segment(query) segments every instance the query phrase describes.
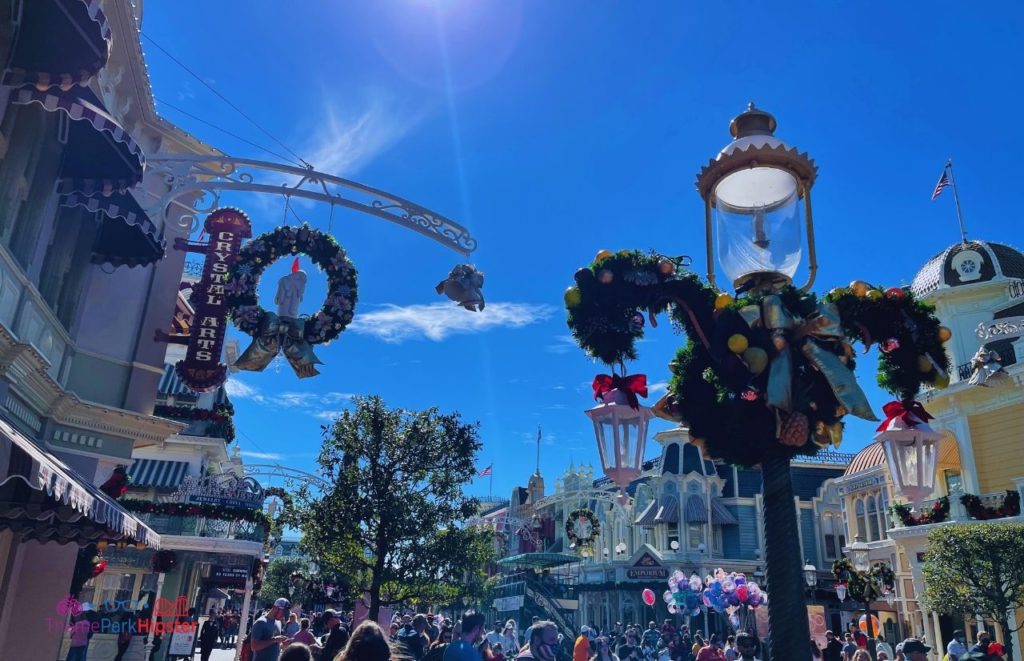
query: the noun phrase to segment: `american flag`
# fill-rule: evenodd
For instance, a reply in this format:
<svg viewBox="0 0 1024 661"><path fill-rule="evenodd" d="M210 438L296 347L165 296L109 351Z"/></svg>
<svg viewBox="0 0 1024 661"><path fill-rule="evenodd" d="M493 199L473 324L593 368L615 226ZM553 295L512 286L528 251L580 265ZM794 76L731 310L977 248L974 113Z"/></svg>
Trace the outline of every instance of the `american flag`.
<svg viewBox="0 0 1024 661"><path fill-rule="evenodd" d="M493 464L480 471L477 475L479 477L486 477L492 475L492 470Z"/></svg>
<svg viewBox="0 0 1024 661"><path fill-rule="evenodd" d="M948 173L948 165L945 166L932 194L931 200L935 200L941 193L944 188L950 185L950 179Z"/></svg>

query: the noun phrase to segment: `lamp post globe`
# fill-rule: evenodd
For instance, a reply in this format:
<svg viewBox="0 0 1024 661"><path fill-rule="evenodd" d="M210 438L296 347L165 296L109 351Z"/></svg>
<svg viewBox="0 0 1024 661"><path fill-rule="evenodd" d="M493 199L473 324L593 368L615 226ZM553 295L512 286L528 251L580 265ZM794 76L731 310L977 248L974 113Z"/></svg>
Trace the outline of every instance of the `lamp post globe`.
<svg viewBox="0 0 1024 661"><path fill-rule="evenodd" d="M804 579L809 589L815 587L817 583L817 569L808 559L803 567Z"/></svg>
<svg viewBox="0 0 1024 661"><path fill-rule="evenodd" d="M864 541L862 537L858 536L854 543L850 544L846 549L847 555L851 563L858 572L863 573L870 571L871 567L870 556L870 547Z"/></svg>
<svg viewBox="0 0 1024 661"><path fill-rule="evenodd" d="M802 288L806 291L813 282L817 267L814 244L810 194L816 175L816 166L808 155L790 147L774 136L776 121L773 116L749 103L747 110L731 120L730 130L733 140L699 172L696 184L705 205L706 244L709 282L715 287L714 247L717 236L717 257L723 271L737 290L768 288L775 289L791 283L802 258L801 223L806 222L809 261L807 281Z"/></svg>

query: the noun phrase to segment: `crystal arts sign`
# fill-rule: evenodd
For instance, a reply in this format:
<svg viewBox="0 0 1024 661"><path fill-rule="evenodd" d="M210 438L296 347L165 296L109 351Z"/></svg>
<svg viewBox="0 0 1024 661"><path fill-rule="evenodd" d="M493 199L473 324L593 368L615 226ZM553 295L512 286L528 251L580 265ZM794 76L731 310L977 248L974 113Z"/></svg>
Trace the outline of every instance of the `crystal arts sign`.
<svg viewBox="0 0 1024 661"><path fill-rule="evenodd" d="M207 218L203 227L210 240L204 244L177 240L174 248L205 254L206 258L201 278L192 288L191 302L195 313L189 336L186 358L175 365L176 372L187 386L197 392L207 392L215 389L226 380L227 368L220 360L226 329L227 308L225 287L230 266L236 261L242 239L251 237L251 226L248 218L242 211L232 208L215 209Z"/></svg>

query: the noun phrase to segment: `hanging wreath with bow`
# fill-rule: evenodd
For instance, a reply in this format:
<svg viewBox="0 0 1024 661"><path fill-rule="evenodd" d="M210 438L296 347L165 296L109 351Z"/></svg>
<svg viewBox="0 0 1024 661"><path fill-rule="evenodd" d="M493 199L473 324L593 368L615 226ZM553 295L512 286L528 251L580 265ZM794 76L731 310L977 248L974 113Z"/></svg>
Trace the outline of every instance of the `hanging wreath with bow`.
<svg viewBox="0 0 1024 661"><path fill-rule="evenodd" d="M596 540L600 533L600 524L596 515L590 510L586 508L582 508L573 511L569 514L565 526L566 537L572 546L583 547L591 545ZM589 534L581 534L581 531L585 530L589 523Z"/></svg>
<svg viewBox="0 0 1024 661"><path fill-rule="evenodd" d="M844 558L834 562L832 566L832 572L838 584L846 585L849 595L854 601L863 602L866 597L876 598L886 591L894 589L895 583L895 575L889 564L882 562L874 563L869 571L862 573L857 571L849 560ZM879 594L873 593L880 590Z"/></svg>
<svg viewBox="0 0 1024 661"><path fill-rule="evenodd" d="M261 371L282 351L298 376L303 378L319 374L314 365L322 363L314 353L311 345L322 344L337 338L353 319L357 296L357 271L345 251L331 235L305 225L280 227L256 237L239 251L238 258L229 271L226 288L228 311L236 327L253 337L253 342L235 364L241 369ZM268 266L279 258L299 255L305 254L327 277L327 296L320 310L311 316L287 317L266 310L258 304L257 291L261 275Z"/></svg>

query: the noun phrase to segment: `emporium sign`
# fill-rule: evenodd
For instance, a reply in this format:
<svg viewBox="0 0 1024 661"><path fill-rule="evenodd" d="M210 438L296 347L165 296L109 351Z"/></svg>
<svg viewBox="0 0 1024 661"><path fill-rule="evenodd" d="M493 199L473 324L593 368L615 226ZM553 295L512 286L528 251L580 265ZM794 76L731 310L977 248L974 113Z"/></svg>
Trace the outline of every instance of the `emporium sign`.
<svg viewBox="0 0 1024 661"><path fill-rule="evenodd" d="M228 474L229 475L210 476L199 478L191 476L184 479L173 496L181 502L251 509L260 509L265 499L264 490L257 481L250 477L244 477Z"/></svg>
<svg viewBox="0 0 1024 661"><path fill-rule="evenodd" d="M197 392L210 392L226 380L227 368L220 360L226 329L227 307L225 303L225 286L229 268L237 258L242 239L251 237L251 225L246 215L240 209L222 208L216 210L207 217L203 228L210 238L207 244L187 243L180 247L191 252L204 253L206 257L201 279L193 286L191 300L195 313L189 337L186 358L176 364L175 368L178 375L189 388Z"/></svg>
<svg viewBox="0 0 1024 661"><path fill-rule="evenodd" d="M664 567L649 553L645 552L634 565L626 570L626 575L627 579L633 580L668 579L668 569Z"/></svg>

